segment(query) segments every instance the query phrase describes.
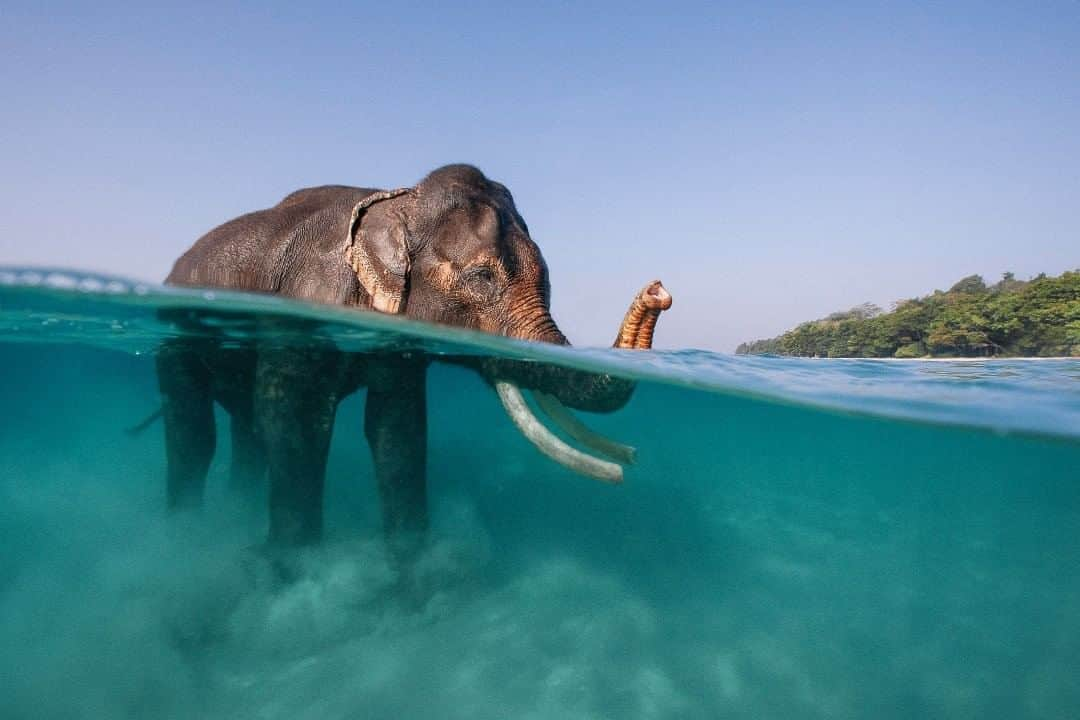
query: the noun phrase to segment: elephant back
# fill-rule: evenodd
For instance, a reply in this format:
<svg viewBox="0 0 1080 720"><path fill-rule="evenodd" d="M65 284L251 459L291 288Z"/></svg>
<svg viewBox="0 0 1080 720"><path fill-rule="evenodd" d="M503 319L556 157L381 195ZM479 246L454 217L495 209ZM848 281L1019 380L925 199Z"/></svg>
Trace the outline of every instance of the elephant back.
<svg viewBox="0 0 1080 720"><path fill-rule="evenodd" d="M298 190L286 196L275 206L242 215L211 230L200 238L176 262L165 282L170 285L220 288L294 295L295 284L290 278L320 274L333 284L340 274L344 282L348 276L348 266L341 252L345 239L352 209L358 201L377 190L338 185L326 185Z"/></svg>

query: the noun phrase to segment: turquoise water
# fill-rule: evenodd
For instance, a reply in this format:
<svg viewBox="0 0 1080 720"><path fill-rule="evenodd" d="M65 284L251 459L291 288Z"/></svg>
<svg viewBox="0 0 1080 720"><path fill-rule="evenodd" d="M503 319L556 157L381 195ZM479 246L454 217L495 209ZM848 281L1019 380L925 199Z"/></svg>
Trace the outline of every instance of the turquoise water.
<svg viewBox="0 0 1080 720"><path fill-rule="evenodd" d="M0 694L3 718L134 717L181 718L864 718L1064 718L1080 714L1080 361L910 362L745 358L695 351L640 353L543 347L272 298L178 291L59 272L0 269ZM431 546L413 569L426 591L420 600L396 592L398 571L384 553L367 446L363 438L363 391L345 401L338 412L327 474L327 538L320 547L298 553L287 581L254 548L265 535L265 507L227 491L228 442L220 442L202 514L167 516L164 511L164 453L160 423L135 438L123 432L159 406L152 352L178 329L156 319L163 306L228 310L213 330L240 344L251 340L259 314L302 315L347 350L409 347L435 354L495 354L615 372L641 380L631 404L613 415L582 415L606 435L637 446L639 460L619 487L582 479L541 456L510 424L489 386L465 369L435 364L429 372ZM271 339L303 344L299 335Z"/></svg>

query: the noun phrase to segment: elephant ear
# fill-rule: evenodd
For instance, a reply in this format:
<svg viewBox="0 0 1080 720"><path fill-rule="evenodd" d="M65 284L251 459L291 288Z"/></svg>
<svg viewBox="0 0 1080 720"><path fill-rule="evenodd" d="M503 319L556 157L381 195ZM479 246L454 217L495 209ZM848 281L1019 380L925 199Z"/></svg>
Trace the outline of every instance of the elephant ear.
<svg viewBox="0 0 1080 720"><path fill-rule="evenodd" d="M394 190L378 192L367 196L358 202L353 209L348 229L345 254L360 283L370 297L374 309L383 313L394 314L401 311L410 261L403 219L395 217L396 213L377 213L365 219L366 211L375 203L409 193L410 189L402 188Z"/></svg>

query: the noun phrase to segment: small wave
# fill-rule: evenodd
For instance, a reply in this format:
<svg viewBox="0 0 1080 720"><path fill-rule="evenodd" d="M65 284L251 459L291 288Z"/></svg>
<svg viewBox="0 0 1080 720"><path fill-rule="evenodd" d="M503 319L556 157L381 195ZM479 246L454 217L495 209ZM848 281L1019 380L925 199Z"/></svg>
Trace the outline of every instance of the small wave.
<svg viewBox="0 0 1080 720"><path fill-rule="evenodd" d="M468 354L538 361L664 384L830 410L917 421L954 424L1002 432L1028 433L1071 438L1080 437L1080 359L953 361L855 359L835 360L729 355L702 350L631 352L600 348L568 348L523 341L346 308L312 304L270 295L167 287L116 277L55 268L0 268L0 337L4 342L86 344L134 354L151 353L162 339L193 332L161 318L161 310L190 310L204 329L225 342L246 343L255 340L304 341L311 328L346 351L361 352L385 348L412 349L437 355ZM306 333L289 337L281 330L268 330L257 320L269 316L308 322Z"/></svg>

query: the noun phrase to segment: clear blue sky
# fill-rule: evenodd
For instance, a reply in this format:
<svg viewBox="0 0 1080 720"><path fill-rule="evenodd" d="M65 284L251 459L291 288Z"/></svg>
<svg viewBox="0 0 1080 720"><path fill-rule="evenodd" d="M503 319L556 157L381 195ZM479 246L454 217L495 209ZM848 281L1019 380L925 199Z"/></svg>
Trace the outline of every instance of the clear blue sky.
<svg viewBox="0 0 1080 720"><path fill-rule="evenodd" d="M0 263L63 265L160 281L178 255L211 226L243 212L272 204L292 189L317 183L401 186L448 162L469 161L509 186L551 268L556 319L576 344L607 344L633 292L653 276L663 279L677 302L657 333L660 346L731 350L741 340L773 335L797 323L866 301L882 304L942 287L969 273L1055 274L1080 265L1080 3L814 4L539 4L519 10L506 3L375 4L255 3L230 9L194 2L172 9L137 9L105 0L87 5L4 5L0 12Z"/></svg>

